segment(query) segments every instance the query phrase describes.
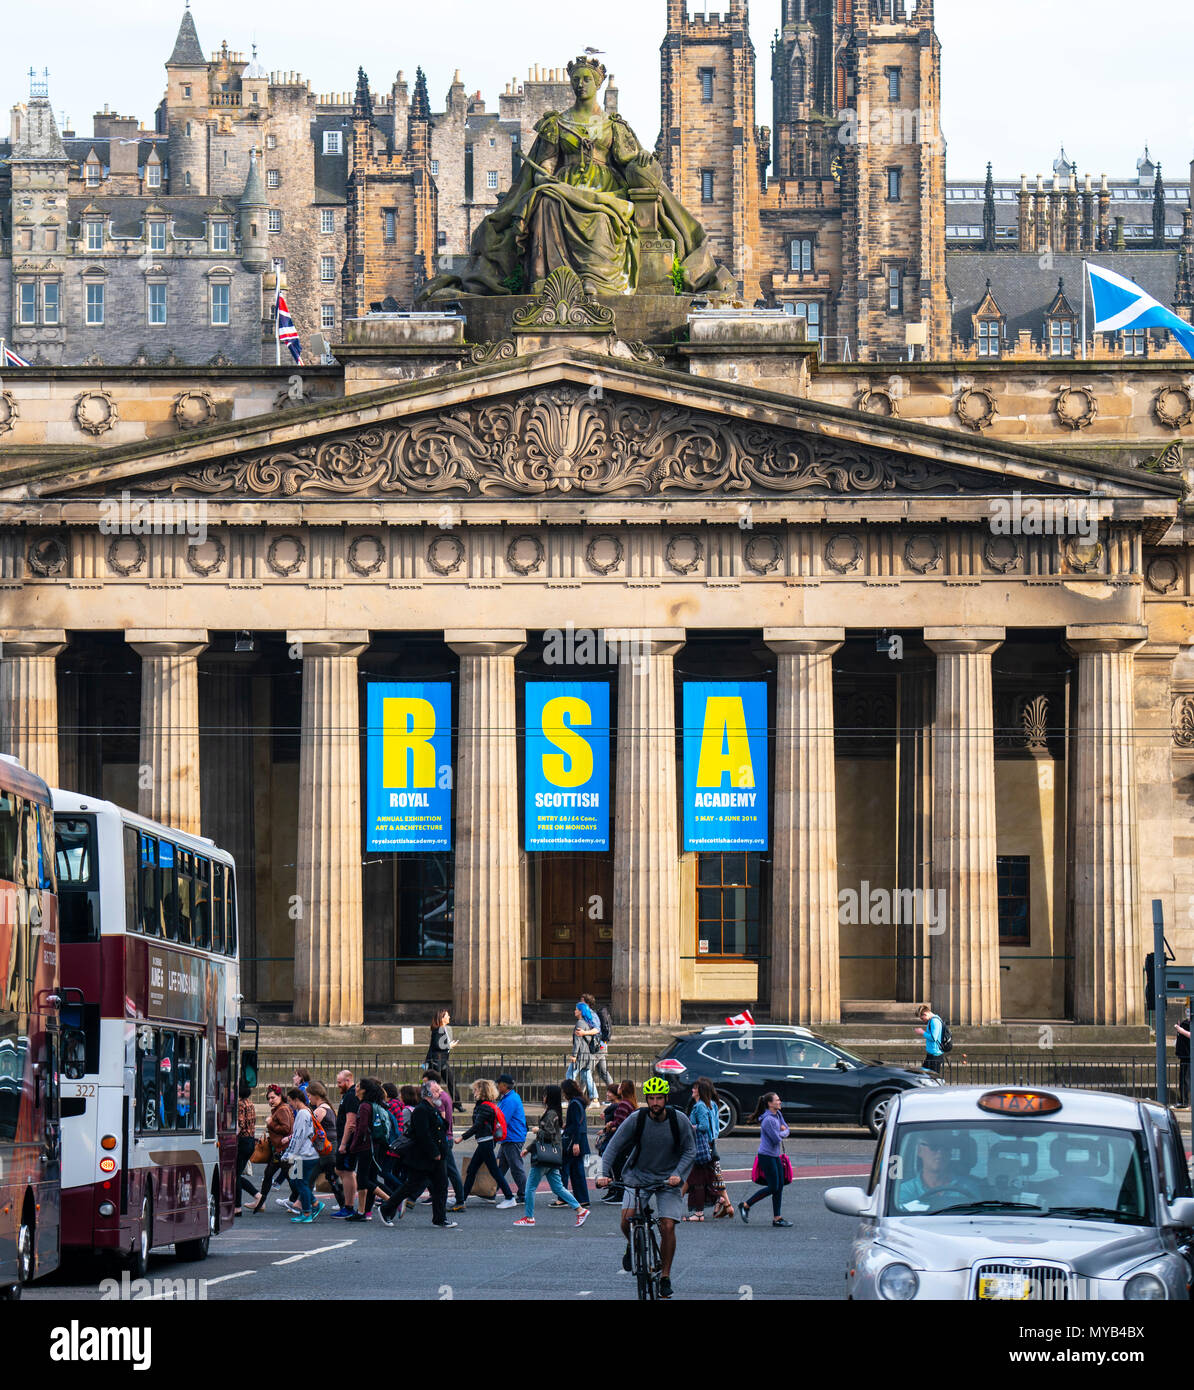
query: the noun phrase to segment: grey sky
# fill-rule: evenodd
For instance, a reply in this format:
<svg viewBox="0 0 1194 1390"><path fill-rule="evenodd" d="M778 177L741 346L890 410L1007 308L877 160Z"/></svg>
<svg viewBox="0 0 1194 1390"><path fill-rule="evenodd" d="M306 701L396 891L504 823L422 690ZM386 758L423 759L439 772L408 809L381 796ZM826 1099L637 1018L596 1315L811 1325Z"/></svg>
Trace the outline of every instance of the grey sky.
<svg viewBox="0 0 1194 1390"><path fill-rule="evenodd" d="M1194 106L1184 64L1194 45L1194 5L1182 0L1043 0L937 0L938 29L944 48L944 122L951 178L977 176L990 158L1003 177L1048 170L1061 140L1083 173L1130 174L1146 141L1174 179L1185 179L1194 149ZM436 0L432 3L355 0L340 6L309 0L264 4L250 0L193 0L200 41L209 53L224 40L247 53L255 38L266 68L301 71L320 92L352 89L358 63L364 64L375 90L387 88L397 69L425 67L434 109L440 109L454 70L493 107L506 80L525 77L529 63L559 67L588 44L603 50L621 91L621 109L646 145L653 145L659 122L659 45L664 29L665 0L603 0L595 7L544 0ZM91 133L91 114L106 103L151 125L183 5L181 0L123 0L101 7L88 0L49 0L37 7L9 2L4 7L5 36L0 59L0 94L7 107L28 95L28 67L50 67L53 107L69 115L77 132ZM779 19L781 0L753 0L751 16L759 70L759 124L770 124L770 41ZM724 0L707 0L711 12L722 10Z"/></svg>

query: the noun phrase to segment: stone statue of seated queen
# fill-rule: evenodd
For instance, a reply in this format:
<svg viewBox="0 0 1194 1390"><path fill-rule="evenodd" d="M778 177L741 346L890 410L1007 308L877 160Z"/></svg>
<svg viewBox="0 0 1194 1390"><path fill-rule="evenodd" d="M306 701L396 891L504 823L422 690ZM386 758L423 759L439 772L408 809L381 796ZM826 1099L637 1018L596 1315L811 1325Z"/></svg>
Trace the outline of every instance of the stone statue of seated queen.
<svg viewBox="0 0 1194 1390"><path fill-rule="evenodd" d="M597 94L607 77L605 66L595 57L579 56L567 65L575 102L570 111L546 113L536 126L537 138L511 189L477 229L471 244L469 265L462 276L440 276L427 284L422 300L451 299L459 294L504 295L537 293L551 272L566 266L577 275L589 295L617 296L646 291L657 293L695 293L733 288L732 276L714 261L703 228L666 186L656 157L642 147L627 122L597 105Z"/></svg>

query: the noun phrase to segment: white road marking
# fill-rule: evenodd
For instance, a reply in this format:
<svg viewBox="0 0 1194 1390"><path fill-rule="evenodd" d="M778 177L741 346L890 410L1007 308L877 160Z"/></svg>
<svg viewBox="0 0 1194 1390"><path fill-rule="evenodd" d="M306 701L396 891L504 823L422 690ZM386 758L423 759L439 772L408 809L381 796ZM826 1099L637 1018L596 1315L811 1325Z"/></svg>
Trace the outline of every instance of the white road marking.
<svg viewBox="0 0 1194 1390"><path fill-rule="evenodd" d="M256 1274L257 1271L250 1270L246 1270L229 1274L206 1280L208 1286L218 1283L226 1281Z"/></svg>
<svg viewBox="0 0 1194 1390"><path fill-rule="evenodd" d="M322 1247L292 1256L286 1259L273 1261L274 1265L285 1265L318 1255L347 1247L355 1243L355 1240L347 1240L327 1247Z"/></svg>
<svg viewBox="0 0 1194 1390"><path fill-rule="evenodd" d="M209 1287L215 1284L229 1280L250 1276L256 1274L252 1269L207 1279L203 1282ZM164 1294L146 1295L143 1301L188 1301L184 1299L180 1299Z"/></svg>

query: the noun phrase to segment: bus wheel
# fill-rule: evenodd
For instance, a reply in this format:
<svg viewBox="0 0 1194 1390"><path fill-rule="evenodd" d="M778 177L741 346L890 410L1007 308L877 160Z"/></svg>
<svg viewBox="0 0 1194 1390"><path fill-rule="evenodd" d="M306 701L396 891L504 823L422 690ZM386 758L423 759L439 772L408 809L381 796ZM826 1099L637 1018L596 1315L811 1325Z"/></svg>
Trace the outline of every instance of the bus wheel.
<svg viewBox="0 0 1194 1390"><path fill-rule="evenodd" d="M21 1296L21 1287L18 1283L6 1286L0 1286L0 1301L10 1301L19 1300Z"/></svg>
<svg viewBox="0 0 1194 1390"><path fill-rule="evenodd" d="M205 1259L208 1254L211 1235L216 1229L218 1221L218 1190L210 1187L207 1211L207 1233L199 1239L177 1242L175 1248L177 1257L183 1260L196 1261Z"/></svg>
<svg viewBox="0 0 1194 1390"><path fill-rule="evenodd" d="M30 1284L34 1278L35 1264L35 1229L33 1212L27 1199L17 1238L17 1268L18 1286Z"/></svg>
<svg viewBox="0 0 1194 1390"><path fill-rule="evenodd" d="M142 1200L140 1218L134 1247L127 1259L127 1267L133 1278L143 1278L147 1275L149 1254L152 1248L152 1224L153 1218L150 1198L146 1195Z"/></svg>

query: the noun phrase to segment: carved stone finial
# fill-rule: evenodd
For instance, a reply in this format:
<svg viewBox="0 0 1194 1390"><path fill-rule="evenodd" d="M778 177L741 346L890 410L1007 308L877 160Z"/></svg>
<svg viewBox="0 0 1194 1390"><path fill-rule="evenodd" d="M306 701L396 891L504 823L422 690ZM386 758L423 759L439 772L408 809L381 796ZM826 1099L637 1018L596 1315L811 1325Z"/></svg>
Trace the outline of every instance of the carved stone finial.
<svg viewBox="0 0 1194 1390"><path fill-rule="evenodd" d="M613 311L588 293L577 274L569 266L560 266L547 277L540 292L529 305L514 314L513 328L540 332L560 329L609 332L613 330L615 321Z"/></svg>
<svg viewBox="0 0 1194 1390"><path fill-rule="evenodd" d="M1048 699L1045 695L1039 695L1023 706L1022 717L1027 749L1031 751L1047 751L1047 733Z"/></svg>

